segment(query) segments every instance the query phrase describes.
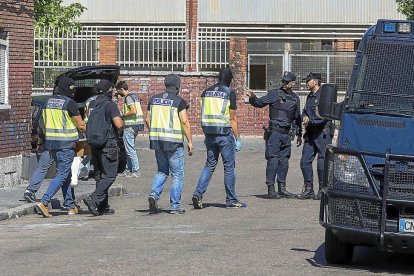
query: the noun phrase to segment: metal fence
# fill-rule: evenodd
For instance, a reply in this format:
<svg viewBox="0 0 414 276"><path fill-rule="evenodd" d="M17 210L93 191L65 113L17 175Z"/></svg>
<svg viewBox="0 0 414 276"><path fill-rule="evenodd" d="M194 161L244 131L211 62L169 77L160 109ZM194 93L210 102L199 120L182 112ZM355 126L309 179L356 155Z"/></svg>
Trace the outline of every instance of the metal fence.
<svg viewBox="0 0 414 276"><path fill-rule="evenodd" d="M68 31L50 28L37 28L35 32L34 75L33 92L38 93L50 93L57 75L63 71L75 67L99 64L100 35L112 35L116 37L117 45L117 54L116 61L124 70L154 70L183 71L188 64L195 64L200 71L216 71L227 66L229 62L229 42L231 33L225 28L203 26L199 27L196 41L189 41L186 36L188 31L183 24L166 25L129 26L85 26L76 31ZM278 85L280 77L284 71L292 71L297 74L298 80L294 90L299 91L306 91L305 84L301 79L311 71L321 73L323 82L337 82L340 91L345 91L353 65L354 53L294 53L286 51L279 54L250 54L248 58L248 75L247 80L249 87L259 91L266 91L270 87ZM192 54L185 51L188 43L196 48L196 60L191 60Z"/></svg>
<svg viewBox="0 0 414 276"><path fill-rule="evenodd" d="M229 56L229 49L228 45L230 40L225 28L209 27L200 27L198 31L198 62L197 62L199 70L217 70L228 66Z"/></svg>
<svg viewBox="0 0 414 276"><path fill-rule="evenodd" d="M186 26L169 27L165 26L146 26L144 27L121 27L118 32L117 39L118 48L117 63L122 67L129 69L135 68L143 70L168 70L183 71L187 63L185 50L186 40Z"/></svg>
<svg viewBox="0 0 414 276"><path fill-rule="evenodd" d="M99 64L99 35L97 27L83 27L76 31L72 30L69 31L56 28L43 27L35 29L34 49L34 72L33 91L39 94L46 93L50 93L57 75L70 68L81 66L95 65Z"/></svg>
<svg viewBox="0 0 414 276"><path fill-rule="evenodd" d="M301 105L304 105L308 92L306 89L306 84L303 78L307 76L309 72L320 73L322 77L322 83L336 83L338 88L338 100L342 101L344 97L351 74L355 57L355 53L339 53L335 54L329 53L324 54L322 53L292 53L287 51L280 54L249 54L248 59L247 83L250 88L256 91L259 96L265 94L267 90L280 86L280 78L285 70L293 72L297 75L297 80L293 90L299 95L301 101Z"/></svg>

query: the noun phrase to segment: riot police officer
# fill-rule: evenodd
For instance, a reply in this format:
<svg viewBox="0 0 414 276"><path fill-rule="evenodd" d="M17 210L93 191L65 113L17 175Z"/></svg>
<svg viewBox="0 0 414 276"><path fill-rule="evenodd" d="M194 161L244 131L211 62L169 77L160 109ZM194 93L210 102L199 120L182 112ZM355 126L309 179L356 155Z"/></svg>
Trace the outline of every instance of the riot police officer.
<svg viewBox="0 0 414 276"><path fill-rule="evenodd" d="M268 199L278 199L282 197L291 198L296 196L286 191L286 178L288 170L288 160L291 154L291 137L289 134L293 122L296 126L297 145L300 146L302 142L301 127L300 104L299 97L291 90L296 79L296 75L291 72L285 72L281 80L283 85L278 89L271 89L264 97L257 98L251 90L247 90L246 94L249 98L249 102L252 106L262 108L269 104L269 128L270 134L266 141L266 145L265 156L267 160L266 175L266 183L268 187ZM275 190L275 181L277 175L278 193Z"/></svg>
<svg viewBox="0 0 414 276"><path fill-rule="evenodd" d="M316 115L316 110L320 97L320 92L321 74L310 72L308 76L305 78L307 89L311 92L307 95L305 107L302 114L302 124L305 129L304 142L300 164L304 180L304 188L302 193L297 197L300 199L320 199L320 189L323 178L323 171L325 151L326 145L332 143L332 122L321 118ZM317 154L318 155L317 162L317 169L319 188L317 195L314 194L313 185L313 172L312 163Z"/></svg>

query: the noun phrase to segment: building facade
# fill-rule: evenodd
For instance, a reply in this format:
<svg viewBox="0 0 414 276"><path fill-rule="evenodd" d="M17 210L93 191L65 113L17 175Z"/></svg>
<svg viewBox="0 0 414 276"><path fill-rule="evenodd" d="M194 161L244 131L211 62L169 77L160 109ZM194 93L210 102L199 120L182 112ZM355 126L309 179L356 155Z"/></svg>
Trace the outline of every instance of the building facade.
<svg viewBox="0 0 414 276"><path fill-rule="evenodd" d="M30 101L31 103L33 62L33 46L34 32L33 27L34 5L33 0L6 0L0 2L0 169L0 187L16 185L20 183L22 166L22 157L30 152L31 114Z"/></svg>
<svg viewBox="0 0 414 276"><path fill-rule="evenodd" d="M199 115L199 96L202 90L216 81L217 71L229 66L235 71L236 80L232 83L238 94L239 107L238 111L242 135L261 135L262 125L267 124L267 110L254 109L244 101L243 86L249 86L260 94L279 85L279 79L284 71L292 71L299 76L294 90L300 95L303 104L306 93L305 84L301 79L311 71L321 73L323 82L337 82L340 91L345 91L351 71L356 48L365 30L380 18L404 19L398 11L394 0L333 1L311 0L284 1L266 0L176 0L172 1L158 0L63 0L64 5L77 2L88 8L79 19L83 26L82 30L75 34L59 34L59 30L36 30L35 48L43 47L45 39L64 39L58 44L60 53L54 60L39 55L35 55L35 70L34 93L50 93L55 75L63 69L78 66L104 64L117 64L121 66L122 78L131 83L131 90L139 95L145 108L149 97L163 89L162 80L165 75L174 72L183 78L182 96L190 103L190 119L196 134L201 134Z"/></svg>

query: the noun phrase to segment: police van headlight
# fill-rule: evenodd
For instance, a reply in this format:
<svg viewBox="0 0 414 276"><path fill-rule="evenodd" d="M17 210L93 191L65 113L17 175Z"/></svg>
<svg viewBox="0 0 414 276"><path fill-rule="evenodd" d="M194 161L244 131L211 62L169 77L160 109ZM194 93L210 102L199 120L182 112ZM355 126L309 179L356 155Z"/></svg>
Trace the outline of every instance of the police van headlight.
<svg viewBox="0 0 414 276"><path fill-rule="evenodd" d="M397 32L400 33L411 33L411 23L407 22L403 22L405 23L398 23L398 25Z"/></svg>
<svg viewBox="0 0 414 276"><path fill-rule="evenodd" d="M334 183L334 188L339 187L346 188L342 186L348 184L352 185L361 186L366 188L370 188L370 185L361 162L357 156L342 154L334 154L334 166L333 170L334 178L333 177Z"/></svg>

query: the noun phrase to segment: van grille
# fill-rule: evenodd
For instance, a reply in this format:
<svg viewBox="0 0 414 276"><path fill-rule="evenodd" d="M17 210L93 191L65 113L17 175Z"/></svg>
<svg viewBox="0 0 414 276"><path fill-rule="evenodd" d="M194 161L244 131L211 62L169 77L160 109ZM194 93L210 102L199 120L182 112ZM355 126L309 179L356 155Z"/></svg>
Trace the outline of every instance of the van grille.
<svg viewBox="0 0 414 276"><path fill-rule="evenodd" d="M380 233L381 209L381 204L378 202L373 202L355 199L347 199L343 198L329 197L329 222L333 224L343 226L361 229L364 230L369 230ZM359 216L358 211L358 204L361 210L362 217Z"/></svg>

